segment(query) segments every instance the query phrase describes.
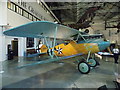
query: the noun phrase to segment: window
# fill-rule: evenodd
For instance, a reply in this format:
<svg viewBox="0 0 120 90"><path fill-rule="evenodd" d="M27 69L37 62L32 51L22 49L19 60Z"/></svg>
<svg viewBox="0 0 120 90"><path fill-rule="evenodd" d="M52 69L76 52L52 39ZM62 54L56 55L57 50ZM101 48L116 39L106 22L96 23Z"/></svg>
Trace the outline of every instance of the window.
<svg viewBox="0 0 120 90"><path fill-rule="evenodd" d="M20 9L20 14L23 15L23 9Z"/></svg>
<svg viewBox="0 0 120 90"><path fill-rule="evenodd" d="M27 36L27 41L26 45L27 43L27 48L35 47L34 46L34 38L28 38Z"/></svg>
<svg viewBox="0 0 120 90"><path fill-rule="evenodd" d="M11 5L11 10L15 11L15 6L12 2Z"/></svg>
<svg viewBox="0 0 120 90"><path fill-rule="evenodd" d="M30 13L29 15L29 19L32 20L33 20L33 17Z"/></svg>
<svg viewBox="0 0 120 90"><path fill-rule="evenodd" d="M16 12L19 13L19 8L20 7L16 6Z"/></svg>
<svg viewBox="0 0 120 90"><path fill-rule="evenodd" d="M11 2L8 2L7 5L8 8L11 9Z"/></svg>
<svg viewBox="0 0 120 90"><path fill-rule="evenodd" d="M33 17L33 21L36 21L36 19L37 18Z"/></svg>
<svg viewBox="0 0 120 90"><path fill-rule="evenodd" d="M38 5L40 2L41 1L37 0Z"/></svg>
<svg viewBox="0 0 120 90"><path fill-rule="evenodd" d="M40 21L38 18L36 21Z"/></svg>
<svg viewBox="0 0 120 90"><path fill-rule="evenodd" d="M17 13L22 15L22 9L18 6L16 6L16 11Z"/></svg>
<svg viewBox="0 0 120 90"><path fill-rule="evenodd" d="M7 6L7 8L25 17L33 21L40 21L40 19L30 13L16 4L12 2L8 1Z"/></svg>
<svg viewBox="0 0 120 90"><path fill-rule="evenodd" d="M23 11L23 16L27 17L28 19L28 13L25 11Z"/></svg>

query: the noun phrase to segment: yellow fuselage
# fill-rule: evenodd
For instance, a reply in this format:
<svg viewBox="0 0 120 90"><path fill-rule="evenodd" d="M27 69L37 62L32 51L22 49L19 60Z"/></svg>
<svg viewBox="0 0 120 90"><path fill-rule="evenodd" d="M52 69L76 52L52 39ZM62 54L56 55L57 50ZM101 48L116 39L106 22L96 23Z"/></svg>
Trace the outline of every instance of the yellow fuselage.
<svg viewBox="0 0 120 90"><path fill-rule="evenodd" d="M81 53L82 54L87 54L90 50L92 54L93 53L100 51L99 50L97 43L85 43L77 44L76 42L72 41L66 45L64 44L60 44L54 47L56 48L54 51L54 53L58 56L69 56Z"/></svg>

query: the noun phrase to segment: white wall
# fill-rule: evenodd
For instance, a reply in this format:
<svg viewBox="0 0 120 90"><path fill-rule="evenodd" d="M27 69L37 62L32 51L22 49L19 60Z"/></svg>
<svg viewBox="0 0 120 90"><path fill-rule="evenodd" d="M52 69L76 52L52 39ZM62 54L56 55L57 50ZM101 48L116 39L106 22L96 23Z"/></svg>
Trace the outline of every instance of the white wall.
<svg viewBox="0 0 120 90"><path fill-rule="evenodd" d="M39 5L36 0L29 2L31 1L25 0L16 0L16 2L15 3L21 7L35 16L41 19L41 20L54 21L54 19L50 14L50 13L45 11L45 10L41 4ZM21 3L24 3L24 5L22 4ZM19 1L20 3L18 3Z"/></svg>
<svg viewBox="0 0 120 90"><path fill-rule="evenodd" d="M35 7L35 11L38 13L44 18L49 21L54 21L53 17L51 17L50 13L45 11L42 7L43 6L39 5L35 2L27 2L28 5L33 7L34 9ZM44 20L43 18L42 20ZM29 10L28 9L28 11L29 11Z"/></svg>
<svg viewBox="0 0 120 90"><path fill-rule="evenodd" d="M12 11L8 9L7 12L7 23L9 26L7 29L15 27L21 25L25 24L32 21L30 21L30 20ZM6 56L7 52L7 45L12 43L10 42L13 40L15 39L13 38L18 38L18 56L24 56L24 52L26 51L26 38L14 37L9 36L5 36L5 44L6 52L4 53Z"/></svg>
<svg viewBox="0 0 120 90"><path fill-rule="evenodd" d="M7 22L11 27L9 28L11 28L21 25L25 24L29 22L30 22L32 21L28 19L12 11L8 9L7 12Z"/></svg>
<svg viewBox="0 0 120 90"><path fill-rule="evenodd" d="M1 21L6 20L6 25L8 25L3 27L5 28L0 27L0 45L1 43L0 52L0 61L8 60L7 59L7 45L12 43L10 42L15 39L13 38L18 38L18 56L24 56L24 54L27 48L26 47L26 38L15 37L7 36L3 35L3 34L2 32L8 29L21 25L25 24L29 22L31 22L31 20L27 19L27 18L20 15L16 13L15 12L8 9L7 8L6 4L7 5L5 2L1 4L0 5L4 7L0 8L0 12L2 13L3 11L5 15L1 14L3 15L0 14L0 18L3 18L1 19L0 20ZM43 10L45 9L43 9L35 3L31 2L33 3L29 3L29 5L30 5L34 8L35 8L37 12L41 13L46 19L50 21L54 21L54 19L48 14L46 14L48 13ZM38 39L35 39L35 44L34 46L36 47ZM6 13L5 11L4 9L6 9ZM0 25L4 25L2 24L0 23ZM1 5L4 4L6 5Z"/></svg>
<svg viewBox="0 0 120 90"><path fill-rule="evenodd" d="M3 25L7 25L7 3L3 2L0 0L0 26ZM4 17L3 18L3 16L4 16Z"/></svg>

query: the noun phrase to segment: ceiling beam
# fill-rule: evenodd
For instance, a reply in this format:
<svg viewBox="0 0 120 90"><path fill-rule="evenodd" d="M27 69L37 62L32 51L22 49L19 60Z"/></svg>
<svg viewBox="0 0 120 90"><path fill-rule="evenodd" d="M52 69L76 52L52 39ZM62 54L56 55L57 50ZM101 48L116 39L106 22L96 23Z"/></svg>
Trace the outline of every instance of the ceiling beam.
<svg viewBox="0 0 120 90"><path fill-rule="evenodd" d="M75 5L66 5L64 6L60 6L50 7L51 10L59 10L70 9L77 8L77 6Z"/></svg>

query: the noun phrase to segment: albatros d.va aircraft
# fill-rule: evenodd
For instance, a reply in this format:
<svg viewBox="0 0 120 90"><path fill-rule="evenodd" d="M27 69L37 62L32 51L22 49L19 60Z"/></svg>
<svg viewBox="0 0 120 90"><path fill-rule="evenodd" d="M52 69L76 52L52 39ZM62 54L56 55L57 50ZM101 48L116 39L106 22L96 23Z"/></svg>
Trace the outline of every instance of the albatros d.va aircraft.
<svg viewBox="0 0 120 90"><path fill-rule="evenodd" d="M34 21L36 22L31 22L27 24L10 29L3 32L6 35L10 36L25 37L40 38L44 38L44 39L46 43L46 47L44 44L40 49L41 53L38 54L49 53L47 54L51 57L50 58L42 61L38 61L34 63L26 64L18 67L18 68L22 68L25 67L39 64L43 64L52 62L57 61L74 57L78 56L82 56L83 57L86 53L87 57L87 58L82 59L84 60L79 60L78 63L78 69L81 73L85 74L89 73L91 68L89 67L95 67L97 64L97 60L96 62L95 58L91 57L91 55L97 52L105 50L106 48L110 46L110 42L105 40L104 39L101 34L97 34L91 35L85 34L85 33L69 27L63 25L57 24L53 22L45 21ZM52 46L51 48L48 42L48 38L52 39L53 41ZM60 40L67 41L67 42L59 44L56 43L58 39Z"/></svg>

